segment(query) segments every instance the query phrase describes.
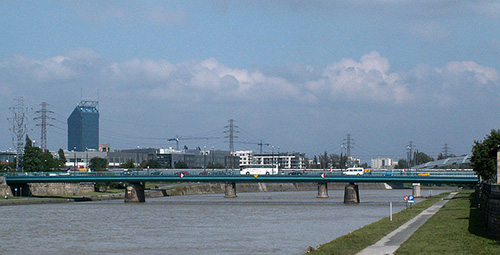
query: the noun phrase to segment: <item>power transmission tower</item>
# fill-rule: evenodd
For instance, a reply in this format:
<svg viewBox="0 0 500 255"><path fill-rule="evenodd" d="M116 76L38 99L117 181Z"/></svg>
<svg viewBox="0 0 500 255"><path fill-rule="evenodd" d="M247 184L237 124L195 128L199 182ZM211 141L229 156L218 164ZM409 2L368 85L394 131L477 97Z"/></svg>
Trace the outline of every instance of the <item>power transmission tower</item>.
<svg viewBox="0 0 500 255"><path fill-rule="evenodd" d="M351 149L355 148L354 147L354 142L353 144L354 139L351 138L351 134L347 134L347 138L343 140L346 141L346 154L348 158L351 156Z"/></svg>
<svg viewBox="0 0 500 255"><path fill-rule="evenodd" d="M35 121L40 120L41 120L41 123L35 125L37 126L41 126L41 148L43 152L47 151L47 134L46 136L47 130L47 126L54 126L46 121L49 119L50 120L54 120L54 118L48 116L47 114L49 113L53 113L52 111L48 111L47 109L47 105L49 105L45 102L42 102L41 107L42 105L42 109L38 111L35 112L38 114L42 114L39 116L34 118Z"/></svg>
<svg viewBox="0 0 500 255"><path fill-rule="evenodd" d="M224 127L228 130L224 131L224 133L229 133L229 135L227 136L225 136L225 138L229 138L229 146L230 156L231 168L234 169L234 161L233 157L234 147L234 139L238 138L239 137L234 134L240 132L234 129L238 128L238 126L234 125L234 120L232 119L229 120L229 125L228 125Z"/></svg>
<svg viewBox="0 0 500 255"><path fill-rule="evenodd" d="M448 144L445 144L444 149L443 147L444 153L444 158L448 158L448 154L450 147L449 149Z"/></svg>
<svg viewBox="0 0 500 255"><path fill-rule="evenodd" d="M27 122L28 120L26 110L27 112L28 108L24 106L24 99L21 97L19 97L13 100L17 102L17 106L8 108L13 112L13 117L7 119L11 122L12 126L10 129L14 134L13 140L13 144L16 149L16 172L19 167L19 161L22 156L24 152L24 142L27 129Z"/></svg>

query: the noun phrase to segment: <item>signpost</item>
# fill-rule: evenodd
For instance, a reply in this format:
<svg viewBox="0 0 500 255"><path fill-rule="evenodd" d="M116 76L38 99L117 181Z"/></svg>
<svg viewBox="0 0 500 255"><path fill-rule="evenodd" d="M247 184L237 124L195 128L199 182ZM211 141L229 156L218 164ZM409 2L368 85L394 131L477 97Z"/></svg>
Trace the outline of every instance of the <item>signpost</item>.
<svg viewBox="0 0 500 255"><path fill-rule="evenodd" d="M410 206L415 202L414 200L414 196L412 195L405 195L404 198L403 198L406 203L406 208L408 205L409 203L410 205Z"/></svg>

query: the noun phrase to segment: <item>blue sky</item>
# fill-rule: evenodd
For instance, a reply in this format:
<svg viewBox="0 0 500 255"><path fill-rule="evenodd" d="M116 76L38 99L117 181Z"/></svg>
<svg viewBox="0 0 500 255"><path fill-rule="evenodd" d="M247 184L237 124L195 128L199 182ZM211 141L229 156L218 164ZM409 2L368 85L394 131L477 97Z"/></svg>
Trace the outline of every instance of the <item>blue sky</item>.
<svg viewBox="0 0 500 255"><path fill-rule="evenodd" d="M481 140L492 129L499 129L500 55L500 3L493 1L284 1L217 1L0 1L0 99L0 150L13 148L9 121L16 98L22 95L34 118L41 102L47 102L54 118L48 133L49 149L66 148L66 119L81 98L99 98L101 115L100 142L110 144L112 149L176 146L165 139L176 137L222 137L209 140L185 140L182 145L224 149L229 147L222 131L231 117L239 127L238 141L271 143L283 151L301 151L310 156L324 153L340 153L340 145L349 133L355 139L352 154L366 161L373 157L384 156L404 159L406 146L412 140L418 150L435 157L447 143L452 154L469 154L474 140ZM29 135L36 140L41 132L31 119ZM257 145L237 144L236 149L258 149Z"/></svg>

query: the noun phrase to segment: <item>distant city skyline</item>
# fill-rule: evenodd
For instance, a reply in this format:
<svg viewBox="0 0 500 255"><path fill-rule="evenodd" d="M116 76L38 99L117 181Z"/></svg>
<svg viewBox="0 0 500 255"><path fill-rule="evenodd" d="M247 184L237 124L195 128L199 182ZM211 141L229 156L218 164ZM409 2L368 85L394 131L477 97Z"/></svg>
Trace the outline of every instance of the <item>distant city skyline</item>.
<svg viewBox="0 0 500 255"><path fill-rule="evenodd" d="M326 152L340 154L347 133L354 138L351 155L369 163L371 158L385 157L406 159L406 148L411 140L415 149L435 157L446 149L449 154L461 155L470 153L474 140L481 140L493 129L499 129L500 81L500 3L489 1L370 1L215 1L150 1L146 3L133 1L31 1L27 2L5 1L0 3L2 40L0 46L0 150L14 148L10 122L15 97L23 97L29 110L28 134L34 140L39 140L40 131L33 119L42 102L47 102L53 118L47 130L47 146L51 151L67 147L67 118L82 98L99 100L100 122L99 143L109 143L111 150L144 147L175 147L176 143L168 140L177 137L221 137L221 139L185 140L180 145L228 150L229 146L223 134L229 119L234 119L240 131L234 145L236 150L259 150L259 145L237 142L267 143L282 151L307 153L308 158Z"/></svg>

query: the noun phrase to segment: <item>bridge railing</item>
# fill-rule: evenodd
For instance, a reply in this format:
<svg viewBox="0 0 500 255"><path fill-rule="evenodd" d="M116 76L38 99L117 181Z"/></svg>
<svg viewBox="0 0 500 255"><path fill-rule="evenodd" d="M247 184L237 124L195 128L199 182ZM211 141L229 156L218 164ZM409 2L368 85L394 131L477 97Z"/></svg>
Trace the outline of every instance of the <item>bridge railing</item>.
<svg viewBox="0 0 500 255"><path fill-rule="evenodd" d="M214 175L220 176L229 175L240 175L239 170L217 170L189 169L165 169L161 170L152 169L148 170L122 170L100 171L89 172L83 171L49 172L15 172L1 173L0 175L7 176L118 176L131 175L138 176L177 175L193 176ZM476 172L464 171L455 171L445 170L437 171L417 170L414 169L410 170L396 169L398 170L373 170L364 172L362 176L382 176L386 177L395 176L419 176L423 177L427 176L434 177L477 177ZM343 169L283 169L279 171L278 175L300 176L303 175L319 175L324 174L329 176L334 175L343 175Z"/></svg>

